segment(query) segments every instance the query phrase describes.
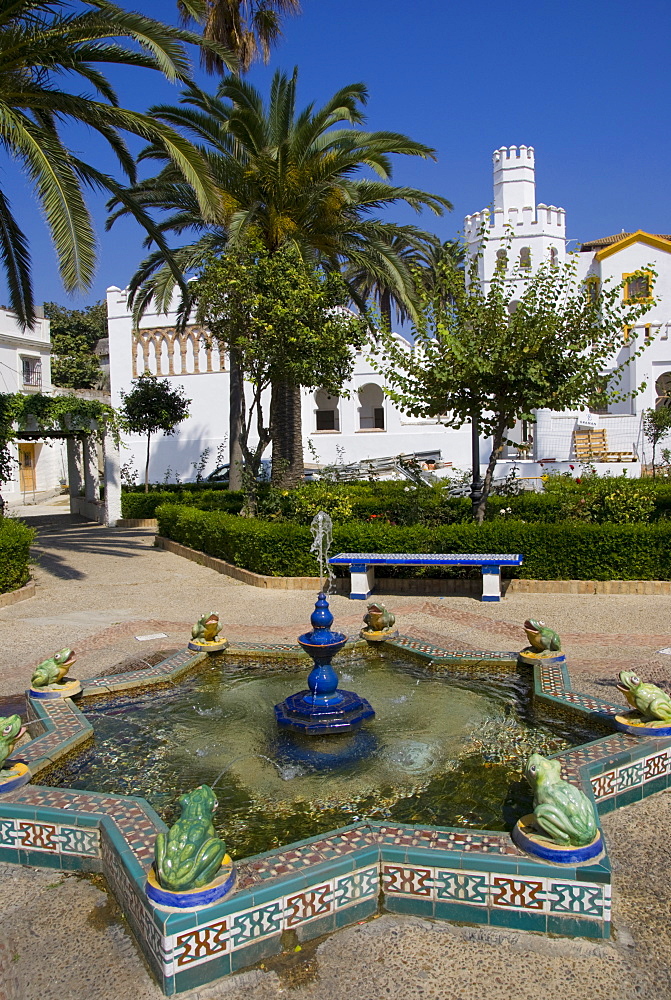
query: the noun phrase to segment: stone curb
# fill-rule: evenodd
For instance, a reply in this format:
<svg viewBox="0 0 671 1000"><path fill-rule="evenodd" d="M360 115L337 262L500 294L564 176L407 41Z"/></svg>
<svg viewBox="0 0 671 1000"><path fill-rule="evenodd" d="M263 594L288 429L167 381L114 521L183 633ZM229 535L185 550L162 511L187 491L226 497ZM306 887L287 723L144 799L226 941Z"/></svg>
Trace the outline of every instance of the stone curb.
<svg viewBox="0 0 671 1000"><path fill-rule="evenodd" d="M503 592L520 593L556 593L579 594L622 594L671 595L671 581L659 580L615 580L605 581L583 580L547 580L516 579L508 581L502 581Z"/></svg>
<svg viewBox="0 0 671 1000"><path fill-rule="evenodd" d="M34 597L36 592L36 587L35 582L31 580L21 588L4 594L0 594L0 608L6 607L27 599Z"/></svg>
<svg viewBox="0 0 671 1000"><path fill-rule="evenodd" d="M503 594L512 593L556 593L593 595L603 594L671 595L671 581L646 580L640 581L546 580L514 579L502 581ZM155 546L198 563L246 584L266 589L313 591L320 586L321 580L315 577L274 577L257 574L173 541L157 534L154 542ZM481 592L481 580L405 578L377 578L377 586L381 592L388 593L454 594L479 596ZM348 579L340 577L337 581L336 592L346 593L348 589ZM133 526L145 526L139 522Z"/></svg>
<svg viewBox="0 0 671 1000"><path fill-rule="evenodd" d="M321 579L314 577L274 577L261 575L235 566L223 560L193 549L156 534L154 543L156 547L161 548L205 566L246 584L266 589L297 590L313 591L321 587Z"/></svg>
<svg viewBox="0 0 671 1000"><path fill-rule="evenodd" d="M116 523L116 527L131 528L140 527L157 529L157 518L119 518Z"/></svg>

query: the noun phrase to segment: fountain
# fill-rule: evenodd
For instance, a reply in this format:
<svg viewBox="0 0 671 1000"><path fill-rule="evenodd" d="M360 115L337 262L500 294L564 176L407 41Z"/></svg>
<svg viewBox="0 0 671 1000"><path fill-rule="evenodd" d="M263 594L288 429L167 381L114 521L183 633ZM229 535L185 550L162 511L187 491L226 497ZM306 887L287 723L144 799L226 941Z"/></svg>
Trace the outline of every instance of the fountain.
<svg viewBox="0 0 671 1000"><path fill-rule="evenodd" d="M338 677L331 663L333 656L343 648L347 640L346 634L330 630L333 619L325 593L320 591L311 618L312 630L298 637L299 644L313 658L314 666L308 677L308 689L294 694L275 706L276 721L280 727L309 735L320 735L351 732L376 713L369 702L354 692L338 689Z"/></svg>
<svg viewBox="0 0 671 1000"><path fill-rule="evenodd" d="M277 724L282 728L312 736L351 732L359 727L364 720L374 717L375 713L369 702L354 692L338 689L338 677L331 664L332 657L346 646L347 637L344 633L332 631L333 618L326 595L335 576L327 558L332 536L332 520L326 512L320 510L310 523L313 540L311 548L319 564L320 580L324 579L323 589L319 593L311 619L312 630L299 636L297 641L313 660L314 666L307 679L308 689L293 694L274 707Z"/></svg>

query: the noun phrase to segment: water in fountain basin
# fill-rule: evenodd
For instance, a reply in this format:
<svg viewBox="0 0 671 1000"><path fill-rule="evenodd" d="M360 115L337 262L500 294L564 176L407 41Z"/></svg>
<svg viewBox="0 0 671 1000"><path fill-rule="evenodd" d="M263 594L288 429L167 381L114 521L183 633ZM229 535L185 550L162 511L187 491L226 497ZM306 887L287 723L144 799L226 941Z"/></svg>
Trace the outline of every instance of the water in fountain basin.
<svg viewBox="0 0 671 1000"><path fill-rule="evenodd" d="M547 725L532 717L528 687L516 673L479 676L466 681L427 673L412 664L378 658L345 663L357 691L375 706L377 716L356 732L340 736L306 737L277 730L272 706L302 686L306 668L266 670L227 658L210 659L203 672L166 691L82 707L95 729L95 745L69 760L50 779L55 784L145 796L169 823L175 818L178 795L202 783L215 784L220 806L214 821L235 856L241 857L346 824L363 817L432 824L504 829L531 803L520 770L531 751L550 753L595 737L562 721Z"/></svg>

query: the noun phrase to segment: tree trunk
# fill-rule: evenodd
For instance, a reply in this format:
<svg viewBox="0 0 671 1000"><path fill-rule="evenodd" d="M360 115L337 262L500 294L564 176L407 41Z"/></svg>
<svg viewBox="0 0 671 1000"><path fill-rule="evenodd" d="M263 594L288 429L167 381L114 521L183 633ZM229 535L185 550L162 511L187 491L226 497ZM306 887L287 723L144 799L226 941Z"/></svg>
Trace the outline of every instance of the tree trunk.
<svg viewBox="0 0 671 1000"><path fill-rule="evenodd" d="M242 404L244 389L244 382L235 352L229 351L229 400L230 404L229 425L229 490L241 490L243 485L243 455L241 443L242 429Z"/></svg>
<svg viewBox="0 0 671 1000"><path fill-rule="evenodd" d="M147 451L146 455L145 476L144 492L147 493L149 492L149 488L148 484L149 480L150 447L151 431L147 435Z"/></svg>
<svg viewBox="0 0 671 1000"><path fill-rule="evenodd" d="M657 440L653 438L652 445L652 475L653 479L656 478L656 452Z"/></svg>
<svg viewBox="0 0 671 1000"><path fill-rule="evenodd" d="M391 332L392 328L392 307L391 294L389 290L386 289L380 293L379 299L381 318L388 331Z"/></svg>
<svg viewBox="0 0 671 1000"><path fill-rule="evenodd" d="M304 479L304 461L303 454L300 387L294 386L287 382L279 382L272 385L270 418L272 447L272 484L279 488L292 488L302 484Z"/></svg>
<svg viewBox="0 0 671 1000"><path fill-rule="evenodd" d="M493 436L493 446L485 476L481 499L476 511L476 517L477 523L483 523L485 515L487 500L490 490L496 464L502 453L505 439L504 437L507 426L506 420L499 420L495 428Z"/></svg>

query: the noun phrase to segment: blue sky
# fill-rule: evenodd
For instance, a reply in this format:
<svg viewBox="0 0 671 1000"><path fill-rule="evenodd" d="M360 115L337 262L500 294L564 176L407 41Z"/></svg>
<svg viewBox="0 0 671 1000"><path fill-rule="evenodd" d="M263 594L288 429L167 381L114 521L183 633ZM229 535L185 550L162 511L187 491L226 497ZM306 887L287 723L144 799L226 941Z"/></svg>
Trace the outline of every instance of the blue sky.
<svg viewBox="0 0 671 1000"><path fill-rule="evenodd" d="M420 223L445 238L460 232L464 215L484 208L492 199L491 152L502 145L529 144L536 149L537 199L567 209L567 237L580 241L638 227L654 233L671 233L671 202L669 189L671 84L668 69L668 43L671 27L669 3L655 0L639 8L622 0L556 3L480 0L460 4L434 0L411 4L390 0L303 0L303 15L286 21L284 38L274 53L269 67L253 67L248 78L265 91L274 69L299 67L300 103L320 102L347 82L362 81L369 87L368 127L403 132L436 148L438 162L398 159L393 180L441 194L454 202L454 211L441 219L426 213ZM68 298L60 285L53 252L31 191L16 177L15 168L6 161L2 165L4 184L31 241L37 301L49 299L77 307L102 297L108 285L125 285L143 254L141 233L135 223L125 222L104 234L104 199L91 200L98 226L101 253L94 286L89 294ZM144 111L151 103L176 101L177 89L148 71L128 70L111 74L124 104ZM81 130L76 136L77 146L98 164L112 170L113 162L98 142ZM133 6L153 16L176 20L172 1L138 0ZM401 209L394 216L401 221L417 220L413 212ZM212 86L200 71L196 75L201 85Z"/></svg>

